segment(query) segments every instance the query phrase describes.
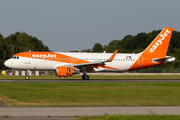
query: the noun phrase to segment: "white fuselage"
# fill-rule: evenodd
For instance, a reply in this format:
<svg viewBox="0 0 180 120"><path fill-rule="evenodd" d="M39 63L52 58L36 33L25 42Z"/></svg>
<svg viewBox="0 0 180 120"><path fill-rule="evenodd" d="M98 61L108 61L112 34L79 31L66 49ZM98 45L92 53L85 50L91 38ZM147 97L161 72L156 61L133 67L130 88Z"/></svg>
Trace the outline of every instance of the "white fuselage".
<svg viewBox="0 0 180 120"><path fill-rule="evenodd" d="M58 58L53 56L52 58L43 58L43 56L38 58L37 57L31 58L23 57L19 57L19 59L14 59L12 58L6 61L5 64L8 67L18 69L38 70L55 70L57 66L75 66L73 65L77 64L77 60L81 59L82 60L91 62L100 61L105 61L113 54L111 53L74 53L64 52L60 52L57 54L62 54L67 56L71 56L68 58ZM115 69L105 68L100 68L102 67L96 68L95 67L95 71L126 71L137 61L141 54L117 54L112 62L106 62L105 65L112 68L116 68ZM143 61L141 61L140 65L143 65ZM66 61L61 61L65 59L69 59ZM70 57L75 58L77 59L70 59Z"/></svg>

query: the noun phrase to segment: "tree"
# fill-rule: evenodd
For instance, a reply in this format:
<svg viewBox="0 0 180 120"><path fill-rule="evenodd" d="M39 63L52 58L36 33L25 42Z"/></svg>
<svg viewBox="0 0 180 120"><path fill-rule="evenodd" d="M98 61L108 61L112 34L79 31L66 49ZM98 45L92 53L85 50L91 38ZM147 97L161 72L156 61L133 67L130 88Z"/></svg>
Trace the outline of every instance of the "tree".
<svg viewBox="0 0 180 120"><path fill-rule="evenodd" d="M94 44L94 47L92 48L92 52L103 52L104 50L103 46L99 43Z"/></svg>
<svg viewBox="0 0 180 120"><path fill-rule="evenodd" d="M14 34L12 34L5 38L0 34L0 53L1 51L0 58L0 69L4 68L4 61L9 58L13 56L12 55L16 54L16 53L28 51L30 50L35 51L50 51L47 45L46 47L41 40L39 40L35 37L29 35L23 32L24 33L17 32Z"/></svg>
<svg viewBox="0 0 180 120"><path fill-rule="evenodd" d="M120 46L118 44L119 40L115 40L111 41L108 45L108 49L107 52L112 53L116 50L119 49Z"/></svg>
<svg viewBox="0 0 180 120"><path fill-rule="evenodd" d="M91 52L91 49L84 49L82 50L80 51L82 52Z"/></svg>

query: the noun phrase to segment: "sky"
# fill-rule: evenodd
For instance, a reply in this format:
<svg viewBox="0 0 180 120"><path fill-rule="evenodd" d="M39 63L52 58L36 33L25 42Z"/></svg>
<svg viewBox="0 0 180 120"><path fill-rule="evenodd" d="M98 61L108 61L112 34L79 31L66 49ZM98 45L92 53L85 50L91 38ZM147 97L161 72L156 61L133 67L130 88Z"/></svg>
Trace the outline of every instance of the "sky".
<svg viewBox="0 0 180 120"><path fill-rule="evenodd" d="M4 0L0 0L0 33L5 37L6 37L17 32L24 32L28 34L38 38L40 40L53 51L59 52L63 51L67 51L76 50L80 51L84 49L92 49L95 43L99 43L103 45L108 45L109 42L113 40L119 40L123 39L127 35L136 35L141 32L145 32L148 33L154 30L160 30L166 27L173 27L175 31L180 31L180 0L10 0L12 1Z"/></svg>

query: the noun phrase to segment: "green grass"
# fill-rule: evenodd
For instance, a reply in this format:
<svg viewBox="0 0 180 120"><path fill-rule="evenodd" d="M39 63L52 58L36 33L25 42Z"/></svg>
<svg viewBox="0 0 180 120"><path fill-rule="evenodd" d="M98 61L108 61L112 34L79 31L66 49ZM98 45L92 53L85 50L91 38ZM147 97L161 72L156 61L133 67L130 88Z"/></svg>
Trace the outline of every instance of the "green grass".
<svg viewBox="0 0 180 120"><path fill-rule="evenodd" d="M0 100L10 106L175 106L180 105L180 83L0 83Z"/></svg>
<svg viewBox="0 0 180 120"><path fill-rule="evenodd" d="M180 115L106 115L102 116L86 116L75 119L77 120L180 120Z"/></svg>
<svg viewBox="0 0 180 120"><path fill-rule="evenodd" d="M90 77L90 79L180 79L180 75L89 75ZM82 79L82 76L80 75L76 75L69 77L64 78L58 77L54 75L50 75L48 76L30 76L30 79ZM25 76L0 76L0 79L25 79Z"/></svg>

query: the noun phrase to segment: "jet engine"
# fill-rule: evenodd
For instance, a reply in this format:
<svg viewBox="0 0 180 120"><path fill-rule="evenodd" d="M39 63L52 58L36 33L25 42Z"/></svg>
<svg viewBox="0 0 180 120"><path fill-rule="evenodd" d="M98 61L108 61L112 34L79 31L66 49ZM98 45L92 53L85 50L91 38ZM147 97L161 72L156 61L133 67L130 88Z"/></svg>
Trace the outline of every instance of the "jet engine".
<svg viewBox="0 0 180 120"><path fill-rule="evenodd" d="M76 69L72 67L57 67L56 70L56 76L61 77L68 77L73 75L74 74L79 74L80 73L79 69Z"/></svg>

